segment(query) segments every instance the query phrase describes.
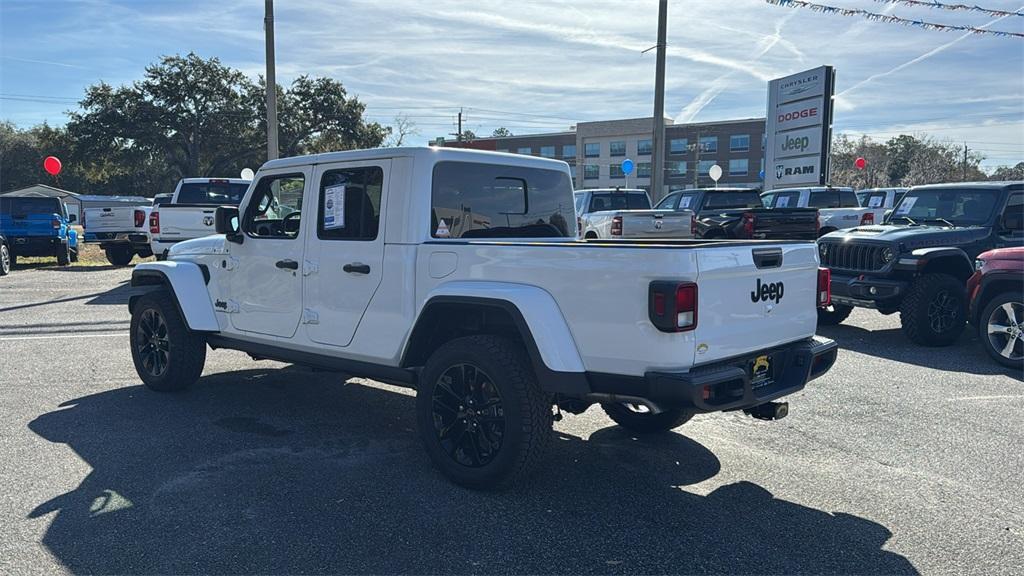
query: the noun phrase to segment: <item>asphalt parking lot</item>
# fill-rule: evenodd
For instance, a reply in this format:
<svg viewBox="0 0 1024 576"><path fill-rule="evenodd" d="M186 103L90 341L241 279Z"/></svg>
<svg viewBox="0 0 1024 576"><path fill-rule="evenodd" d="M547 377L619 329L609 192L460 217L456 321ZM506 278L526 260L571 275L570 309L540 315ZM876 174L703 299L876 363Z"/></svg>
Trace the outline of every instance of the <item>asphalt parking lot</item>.
<svg viewBox="0 0 1024 576"><path fill-rule="evenodd" d="M923 573L1020 574L1024 568L1024 387L1021 375L994 365L969 334L951 349L921 349L903 340L897 318L857 310L845 326L821 330L843 347L836 368L790 400L791 415L771 424L735 414L700 416L666 437L633 437L616 427L598 408L556 424L557 440L530 492L476 493L452 486L432 469L415 433L412 394L394 387L265 361L255 362L236 352L211 352L202 381L185 394L163 395L145 390L136 377L127 348L129 269L18 270L0 282L0 573L8 575L66 573Z"/></svg>

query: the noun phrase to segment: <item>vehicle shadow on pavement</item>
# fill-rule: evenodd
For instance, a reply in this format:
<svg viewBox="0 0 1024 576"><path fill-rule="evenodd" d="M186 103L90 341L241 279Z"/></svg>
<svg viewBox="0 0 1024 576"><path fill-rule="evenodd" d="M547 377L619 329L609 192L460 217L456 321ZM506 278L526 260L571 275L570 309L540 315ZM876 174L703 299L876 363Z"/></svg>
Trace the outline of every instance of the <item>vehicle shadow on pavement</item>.
<svg viewBox="0 0 1024 576"><path fill-rule="evenodd" d="M77 488L41 504L25 503L29 519L53 515L42 543L74 573L758 573L916 573L906 558L882 549L892 533L880 524L853 516L818 510L779 499L757 484L742 482L722 486L703 496L685 488L718 475L720 462L708 448L679 434L637 438L614 426L600 430L586 439L559 432L533 484L525 491L494 493L468 491L450 484L432 468L416 436L412 395L354 384L342 386L343 376L291 367L209 375L183 394L157 394L137 385L74 399L32 421L29 428L41 437L74 450L92 469Z"/></svg>
<svg viewBox="0 0 1024 576"><path fill-rule="evenodd" d="M837 326L819 326L817 334L836 340L842 350L849 350L877 357L939 370L984 375L1008 375L1024 382L1024 374L998 364L988 356L982 348L974 328L968 326L955 344L947 347L928 347L916 345L907 339L900 328L877 330L868 330L857 326L844 324Z"/></svg>

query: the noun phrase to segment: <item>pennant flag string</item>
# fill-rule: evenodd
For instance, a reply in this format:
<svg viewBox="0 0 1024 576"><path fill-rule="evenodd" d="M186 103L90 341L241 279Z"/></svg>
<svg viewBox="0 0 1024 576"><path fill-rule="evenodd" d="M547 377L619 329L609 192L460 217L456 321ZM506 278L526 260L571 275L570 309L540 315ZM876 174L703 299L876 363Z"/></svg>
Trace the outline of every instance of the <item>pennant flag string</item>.
<svg viewBox="0 0 1024 576"><path fill-rule="evenodd" d="M924 7L956 11L969 11L998 17L1009 16L1013 16L1024 17L1024 12L993 9L984 8L976 5L956 4L949 4L935 1L917 0L874 0L875 2L889 4L898 4L916 7Z"/></svg>
<svg viewBox="0 0 1024 576"><path fill-rule="evenodd" d="M871 12L860 9L843 8L814 3L801 0L764 0L769 4L787 7L806 8L816 12L827 14L837 14L845 16L860 16L868 20L912 26L927 30L950 31L961 31L979 35L989 35L999 37L1008 37L1024 39L1024 33L990 29L964 25L943 24L918 20L903 18L896 16ZM929 2L920 2L924 4L932 4ZM1010 13L1006 15L1013 15L1017 13ZM907 0L897 0L902 2Z"/></svg>

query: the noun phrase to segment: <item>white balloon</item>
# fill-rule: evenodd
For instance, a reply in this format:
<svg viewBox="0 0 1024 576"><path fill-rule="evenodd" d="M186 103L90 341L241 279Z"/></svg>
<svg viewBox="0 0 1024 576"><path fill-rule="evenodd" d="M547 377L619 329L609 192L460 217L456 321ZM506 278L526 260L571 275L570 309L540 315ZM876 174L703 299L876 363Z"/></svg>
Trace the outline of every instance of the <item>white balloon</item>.
<svg viewBox="0 0 1024 576"><path fill-rule="evenodd" d="M254 171L249 168L244 168L241 172L241 178L247 180L252 180L254 176Z"/></svg>
<svg viewBox="0 0 1024 576"><path fill-rule="evenodd" d="M715 164L709 168L709 177L716 182L721 178L722 174L722 169L719 165Z"/></svg>

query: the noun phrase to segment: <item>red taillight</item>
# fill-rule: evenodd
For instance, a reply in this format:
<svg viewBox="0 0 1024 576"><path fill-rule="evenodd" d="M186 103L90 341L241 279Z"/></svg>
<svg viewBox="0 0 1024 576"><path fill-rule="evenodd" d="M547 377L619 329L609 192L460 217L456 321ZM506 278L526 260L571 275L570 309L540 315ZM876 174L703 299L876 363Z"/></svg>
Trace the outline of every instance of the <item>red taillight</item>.
<svg viewBox="0 0 1024 576"><path fill-rule="evenodd" d="M830 269L826 268L818 268L817 295L817 303L818 307L825 307L829 306L831 302L830 279Z"/></svg>
<svg viewBox="0 0 1024 576"><path fill-rule="evenodd" d="M697 327L697 285L691 282L683 283L661 281L651 282L649 290L649 317L652 323L660 330L664 332L678 332L691 331Z"/></svg>
<svg viewBox="0 0 1024 576"><path fill-rule="evenodd" d="M56 219L52 219L51 223L53 229L59 229L61 226L61 222L60 220L55 218Z"/></svg>
<svg viewBox="0 0 1024 576"><path fill-rule="evenodd" d="M695 214L691 214L690 229L691 236L695 238L697 235L697 223Z"/></svg>
<svg viewBox="0 0 1024 576"><path fill-rule="evenodd" d="M872 212L868 212L863 215L859 225L874 225L874 215Z"/></svg>
<svg viewBox="0 0 1024 576"><path fill-rule="evenodd" d="M749 212L745 212L742 216L742 222L741 220L744 236L746 238L753 238L754 234L755 222L755 218L754 214Z"/></svg>
<svg viewBox="0 0 1024 576"><path fill-rule="evenodd" d="M149 220L150 234L160 234L160 220L158 212L155 211L151 213Z"/></svg>
<svg viewBox="0 0 1024 576"><path fill-rule="evenodd" d="M142 210L134 210L134 227L139 228L143 227L145 224L145 212Z"/></svg>
<svg viewBox="0 0 1024 576"><path fill-rule="evenodd" d="M622 236L622 216L615 216L612 220L610 234L616 236Z"/></svg>

